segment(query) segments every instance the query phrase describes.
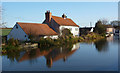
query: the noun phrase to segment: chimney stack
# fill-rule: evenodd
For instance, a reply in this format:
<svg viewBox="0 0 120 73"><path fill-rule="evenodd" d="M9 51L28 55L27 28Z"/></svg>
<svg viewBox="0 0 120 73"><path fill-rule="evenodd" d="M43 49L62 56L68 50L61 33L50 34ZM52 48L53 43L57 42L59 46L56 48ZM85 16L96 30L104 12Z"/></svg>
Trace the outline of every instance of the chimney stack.
<svg viewBox="0 0 120 73"><path fill-rule="evenodd" d="M68 17L64 14L63 13L62 18L66 19L64 18L66 18Z"/></svg>
<svg viewBox="0 0 120 73"><path fill-rule="evenodd" d="M45 13L45 17L47 22L51 22L50 21L52 17L52 13L49 11L48 11Z"/></svg>

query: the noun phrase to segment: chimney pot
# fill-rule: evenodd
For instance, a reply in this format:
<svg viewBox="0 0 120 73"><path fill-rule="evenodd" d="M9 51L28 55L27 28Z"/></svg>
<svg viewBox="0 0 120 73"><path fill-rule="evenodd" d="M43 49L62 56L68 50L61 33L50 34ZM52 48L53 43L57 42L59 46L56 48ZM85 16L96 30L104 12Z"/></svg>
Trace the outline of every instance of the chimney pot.
<svg viewBox="0 0 120 73"><path fill-rule="evenodd" d="M66 19L64 18L66 18L68 17L64 14L63 13L62 18Z"/></svg>

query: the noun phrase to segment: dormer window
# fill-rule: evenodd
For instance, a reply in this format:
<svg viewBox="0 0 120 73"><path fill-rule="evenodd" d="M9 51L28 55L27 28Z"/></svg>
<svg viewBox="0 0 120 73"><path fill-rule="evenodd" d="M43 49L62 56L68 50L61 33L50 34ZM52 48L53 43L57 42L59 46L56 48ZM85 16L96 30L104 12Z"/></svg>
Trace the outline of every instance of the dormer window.
<svg viewBox="0 0 120 73"><path fill-rule="evenodd" d="M16 29L18 29L18 26L16 24Z"/></svg>

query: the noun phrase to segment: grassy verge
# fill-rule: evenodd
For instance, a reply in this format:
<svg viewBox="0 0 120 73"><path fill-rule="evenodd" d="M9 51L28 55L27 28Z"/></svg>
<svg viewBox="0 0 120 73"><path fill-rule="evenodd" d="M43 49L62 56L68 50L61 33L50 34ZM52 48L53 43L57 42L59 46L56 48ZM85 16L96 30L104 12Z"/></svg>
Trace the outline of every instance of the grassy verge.
<svg viewBox="0 0 120 73"><path fill-rule="evenodd" d="M12 29L2 29L2 36L5 36L9 34Z"/></svg>

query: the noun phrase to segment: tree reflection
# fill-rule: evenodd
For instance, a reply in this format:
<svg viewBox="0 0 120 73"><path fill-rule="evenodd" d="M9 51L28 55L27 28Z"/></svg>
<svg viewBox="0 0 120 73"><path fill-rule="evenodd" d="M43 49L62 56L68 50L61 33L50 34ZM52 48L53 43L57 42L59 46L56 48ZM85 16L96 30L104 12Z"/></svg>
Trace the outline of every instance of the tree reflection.
<svg viewBox="0 0 120 73"><path fill-rule="evenodd" d="M103 39L99 40L95 42L94 42L96 49L100 52L109 50L108 49L108 43L106 39Z"/></svg>
<svg viewBox="0 0 120 73"><path fill-rule="evenodd" d="M7 54L3 54L3 55L7 55L7 58L12 62L13 62L19 58L20 56L20 52L19 51L15 51L13 52L8 52Z"/></svg>
<svg viewBox="0 0 120 73"><path fill-rule="evenodd" d="M36 56L36 49L32 49L31 51L30 49L28 56L29 54L29 58L32 58Z"/></svg>

